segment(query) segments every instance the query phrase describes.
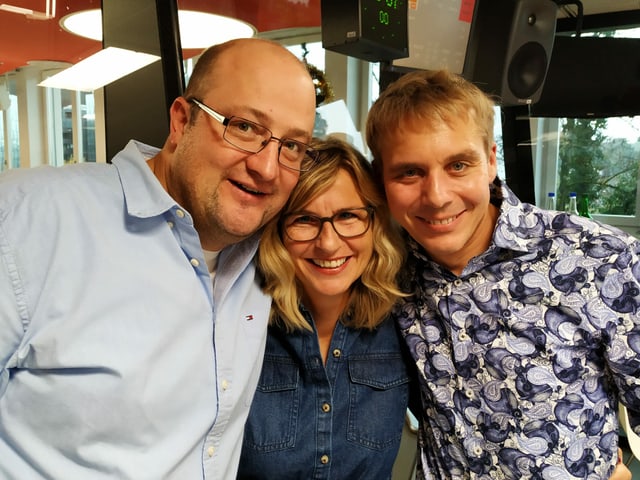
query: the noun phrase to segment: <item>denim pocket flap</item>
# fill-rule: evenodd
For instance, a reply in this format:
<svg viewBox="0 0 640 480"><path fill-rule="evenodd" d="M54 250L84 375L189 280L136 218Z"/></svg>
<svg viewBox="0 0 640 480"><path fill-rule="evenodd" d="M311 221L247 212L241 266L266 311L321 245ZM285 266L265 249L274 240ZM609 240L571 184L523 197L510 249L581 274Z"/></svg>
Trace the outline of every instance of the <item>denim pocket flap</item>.
<svg viewBox="0 0 640 480"><path fill-rule="evenodd" d="M270 392L290 390L297 388L299 376L298 368L294 361L287 357L282 356L266 355L264 359L263 367L258 385L258 390L264 392Z"/></svg>
<svg viewBox="0 0 640 480"><path fill-rule="evenodd" d="M393 388L406 383L410 380L405 363L401 355L391 354L386 355L382 354L375 355L358 355L349 357L349 372L352 383L365 385L374 388L382 390Z"/></svg>

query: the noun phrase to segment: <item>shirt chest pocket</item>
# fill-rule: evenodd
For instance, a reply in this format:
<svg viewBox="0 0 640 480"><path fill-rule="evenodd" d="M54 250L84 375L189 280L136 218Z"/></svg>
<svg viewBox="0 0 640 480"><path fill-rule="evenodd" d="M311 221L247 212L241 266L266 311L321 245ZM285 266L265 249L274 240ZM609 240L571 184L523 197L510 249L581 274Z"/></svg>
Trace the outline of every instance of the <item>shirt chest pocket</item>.
<svg viewBox="0 0 640 480"><path fill-rule="evenodd" d="M355 355L349 358L349 375L350 379L348 428L347 433L347 440L373 449L380 450L387 448L396 448L401 435L408 402L410 379L404 362L400 354Z"/></svg>
<svg viewBox="0 0 640 480"><path fill-rule="evenodd" d="M245 446L261 452L267 452L286 449L294 446L295 442L296 426L299 410L299 398L298 391L299 373L297 365L290 358L273 355L266 355L258 385L252 404L249 419L246 426L244 440Z"/></svg>

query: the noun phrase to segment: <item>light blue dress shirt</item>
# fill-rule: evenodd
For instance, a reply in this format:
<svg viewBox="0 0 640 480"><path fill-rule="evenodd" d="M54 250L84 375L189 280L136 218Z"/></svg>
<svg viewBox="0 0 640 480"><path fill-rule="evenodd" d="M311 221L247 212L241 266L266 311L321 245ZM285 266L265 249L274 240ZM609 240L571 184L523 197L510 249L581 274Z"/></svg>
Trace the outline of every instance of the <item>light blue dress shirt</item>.
<svg viewBox="0 0 640 480"><path fill-rule="evenodd" d="M221 251L213 287L191 216L168 195L144 162L158 150L132 141L111 164L84 164L58 168L46 167L0 174L0 479L18 479L227 479L235 477L245 421L261 369L270 301L256 283L253 259L259 238L255 237Z"/></svg>

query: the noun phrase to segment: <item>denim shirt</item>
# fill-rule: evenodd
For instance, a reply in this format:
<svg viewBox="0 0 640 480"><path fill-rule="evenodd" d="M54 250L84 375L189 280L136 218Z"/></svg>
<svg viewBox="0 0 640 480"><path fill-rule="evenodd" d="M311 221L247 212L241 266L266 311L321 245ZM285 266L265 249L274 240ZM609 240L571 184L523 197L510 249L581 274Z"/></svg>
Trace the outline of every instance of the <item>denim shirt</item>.
<svg viewBox="0 0 640 480"><path fill-rule="evenodd" d="M398 450L409 397L410 373L402 339L395 324L388 319L374 331L353 329L338 323L333 334L326 365L322 361L316 331L299 331L288 334L276 325L269 328L264 364L245 430L238 479L377 479L389 479ZM302 310L312 325L309 313Z"/></svg>

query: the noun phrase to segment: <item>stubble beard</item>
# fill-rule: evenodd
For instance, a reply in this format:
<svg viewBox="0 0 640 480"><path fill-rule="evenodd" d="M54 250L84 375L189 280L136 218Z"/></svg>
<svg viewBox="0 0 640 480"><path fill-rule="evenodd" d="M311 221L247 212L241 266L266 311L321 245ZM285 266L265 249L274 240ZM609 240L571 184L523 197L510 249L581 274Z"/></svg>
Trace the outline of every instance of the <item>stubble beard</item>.
<svg viewBox="0 0 640 480"><path fill-rule="evenodd" d="M223 208L221 197L217 189L208 198L202 208L200 218L200 223L195 223L197 219L194 219L194 223L199 234L203 245L211 244L216 245L218 250L232 244L238 243L252 235L264 225L264 217L249 231L240 231L240 227L245 226L247 222L243 221L242 214L236 215L232 212L225 212Z"/></svg>

